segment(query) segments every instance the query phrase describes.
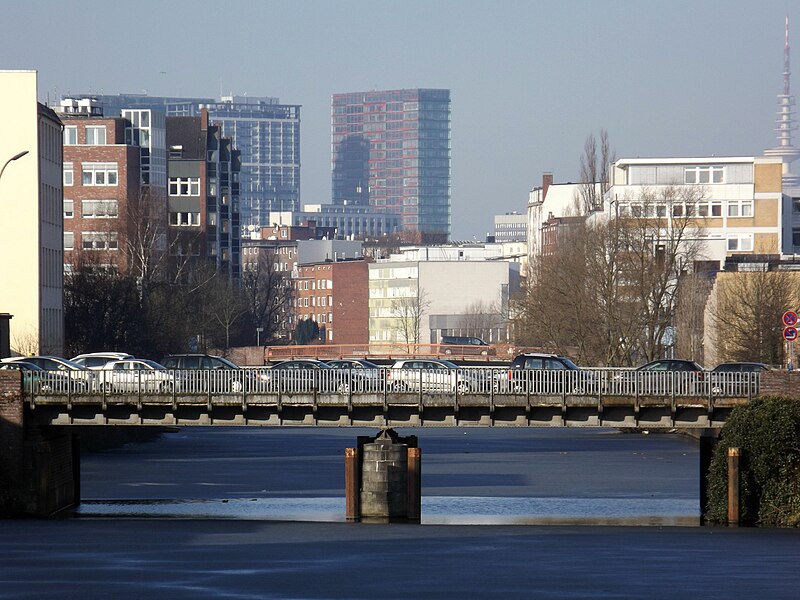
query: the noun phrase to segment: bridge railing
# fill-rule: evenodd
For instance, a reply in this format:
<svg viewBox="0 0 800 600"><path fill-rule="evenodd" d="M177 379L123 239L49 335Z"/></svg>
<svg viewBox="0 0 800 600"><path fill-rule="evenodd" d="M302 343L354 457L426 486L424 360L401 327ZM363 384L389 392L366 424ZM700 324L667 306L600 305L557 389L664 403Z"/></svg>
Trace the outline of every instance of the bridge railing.
<svg viewBox="0 0 800 600"><path fill-rule="evenodd" d="M24 393L36 396L59 396L168 394L175 396L207 395L302 394L406 394L410 393L500 396L596 396L753 397L759 393L760 373L737 373L642 371L604 368L573 370L535 370L492 367L464 367L457 369L276 369L261 367L242 369L111 371L28 372L23 375Z"/></svg>

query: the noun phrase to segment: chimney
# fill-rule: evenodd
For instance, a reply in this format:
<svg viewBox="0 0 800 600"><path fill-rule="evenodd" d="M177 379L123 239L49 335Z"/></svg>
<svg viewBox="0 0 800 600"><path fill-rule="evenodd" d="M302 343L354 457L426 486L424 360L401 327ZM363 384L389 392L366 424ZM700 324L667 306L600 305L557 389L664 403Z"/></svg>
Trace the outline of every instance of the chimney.
<svg viewBox="0 0 800 600"><path fill-rule="evenodd" d="M546 198L547 193L550 186L553 182L553 176L552 172L544 172L542 179L542 201Z"/></svg>

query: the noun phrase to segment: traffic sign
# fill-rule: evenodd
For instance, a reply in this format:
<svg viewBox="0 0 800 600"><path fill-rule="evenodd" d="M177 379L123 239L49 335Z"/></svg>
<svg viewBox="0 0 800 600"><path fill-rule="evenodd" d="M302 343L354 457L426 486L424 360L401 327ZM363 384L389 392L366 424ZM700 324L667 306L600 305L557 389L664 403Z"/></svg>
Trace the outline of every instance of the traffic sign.
<svg viewBox="0 0 800 600"><path fill-rule="evenodd" d="M796 340L798 336L798 330L794 327L785 327L783 331L783 336L786 341L792 342Z"/></svg>
<svg viewBox="0 0 800 600"><path fill-rule="evenodd" d="M783 323L786 327L793 327L798 324L798 314L794 311L790 310L783 313L782 319Z"/></svg>

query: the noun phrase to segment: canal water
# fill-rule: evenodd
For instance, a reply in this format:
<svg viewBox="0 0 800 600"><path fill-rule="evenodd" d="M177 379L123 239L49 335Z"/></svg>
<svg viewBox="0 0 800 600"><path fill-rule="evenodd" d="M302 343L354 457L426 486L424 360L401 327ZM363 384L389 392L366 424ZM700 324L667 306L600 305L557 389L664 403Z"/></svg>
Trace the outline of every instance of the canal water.
<svg viewBox="0 0 800 600"><path fill-rule="evenodd" d="M800 586L800 530L698 527L698 454L695 442L676 435L640 435L593 429L429 429L399 432L418 435L422 453L423 524L343 523L344 449L372 430L302 429L185 428L155 441L82 456L83 506L73 515L59 520L0 520L0 598L53 599L198 599L213 598L303 600L511 599L548 598L563 599L700 598L707 599L797 599Z"/></svg>
<svg viewBox="0 0 800 600"><path fill-rule="evenodd" d="M580 429L407 429L399 433L417 435L423 452L422 487L422 524L498 524L699 525L698 456L696 443L679 435L621 433L614 430ZM356 435L375 434L374 430L334 429L291 429L185 428L147 444L134 444L109 451L82 456L82 504L75 514L80 518L100 517L275 520L325 522L345 521L343 488L344 448L355 445Z"/></svg>

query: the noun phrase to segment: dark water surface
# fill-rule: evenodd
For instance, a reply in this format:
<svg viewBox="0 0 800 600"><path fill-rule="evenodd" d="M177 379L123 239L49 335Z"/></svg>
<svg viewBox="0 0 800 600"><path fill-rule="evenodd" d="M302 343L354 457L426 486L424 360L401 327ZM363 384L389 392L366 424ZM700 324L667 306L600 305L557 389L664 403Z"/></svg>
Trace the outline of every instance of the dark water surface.
<svg viewBox="0 0 800 600"><path fill-rule="evenodd" d="M693 441L674 435L634 435L594 429L433 429L400 431L419 435L423 456L423 521L422 525L343 523L343 450L372 430L300 429L187 428L154 441L82 457L83 505L75 516L57 520L0 521L0 598L217 598L352 599L385 598L799 598L800 590L800 531L791 530L728 529L691 526L698 520L698 448Z"/></svg>

